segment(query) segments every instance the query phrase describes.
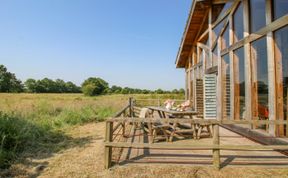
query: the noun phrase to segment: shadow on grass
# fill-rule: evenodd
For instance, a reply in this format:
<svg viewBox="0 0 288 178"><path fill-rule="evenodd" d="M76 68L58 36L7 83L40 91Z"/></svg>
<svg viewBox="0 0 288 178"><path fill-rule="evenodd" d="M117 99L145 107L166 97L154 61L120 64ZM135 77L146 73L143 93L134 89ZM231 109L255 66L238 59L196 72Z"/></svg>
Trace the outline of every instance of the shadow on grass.
<svg viewBox="0 0 288 178"><path fill-rule="evenodd" d="M36 122L34 122L14 116L10 116L6 114L0 113L0 177L13 177L17 176L26 177L36 177L48 166L48 162L42 160L51 157L55 154L68 149L76 147L83 147L91 142L95 137L90 136L78 138L74 138L66 134L62 131L60 131L48 126L44 126ZM22 166L13 166L18 164L18 163ZM29 169L33 170L28 172ZM12 163L14 165L11 167Z"/></svg>

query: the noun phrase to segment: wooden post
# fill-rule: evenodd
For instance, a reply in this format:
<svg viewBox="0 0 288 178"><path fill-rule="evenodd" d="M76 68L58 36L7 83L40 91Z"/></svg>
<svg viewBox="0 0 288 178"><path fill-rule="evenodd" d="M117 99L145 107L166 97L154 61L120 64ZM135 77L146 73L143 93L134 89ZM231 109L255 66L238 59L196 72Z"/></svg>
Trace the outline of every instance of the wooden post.
<svg viewBox="0 0 288 178"><path fill-rule="evenodd" d="M213 149L213 165L218 171L220 168L220 150L218 149ZM213 125L213 145L218 146L220 145L219 132L219 125L217 124L215 125Z"/></svg>
<svg viewBox="0 0 288 178"><path fill-rule="evenodd" d="M131 96L129 99L129 107L130 105L129 110L129 117L133 117L133 99Z"/></svg>
<svg viewBox="0 0 288 178"><path fill-rule="evenodd" d="M251 64L250 47L250 43L246 43L245 45L244 43L244 52L245 70L246 68L245 75L245 119L248 120L252 120L252 118L253 112L252 114L253 108L252 110L253 103L253 99L254 95L252 93L252 73ZM243 6L244 30L244 38L248 36L249 36L249 31L250 26L249 21L249 1L247 0L243 0ZM250 125L246 125L248 126L251 128L252 128L252 124ZM254 90L253 93L255 93Z"/></svg>
<svg viewBox="0 0 288 178"><path fill-rule="evenodd" d="M104 159L104 163L105 169L107 169L111 168L112 164L112 147L110 146L105 146ZM113 122L106 122L106 129L105 140L106 144L108 142L112 142L113 130Z"/></svg>
<svg viewBox="0 0 288 178"><path fill-rule="evenodd" d="M288 90L287 88L287 93L286 98L287 102L286 100L286 137L288 137Z"/></svg>
<svg viewBox="0 0 288 178"><path fill-rule="evenodd" d="M276 81L275 76L276 72L275 69L276 63L275 65L274 42L273 33L272 31L268 33L266 39L267 43L267 48L268 54L267 52L268 68L268 72L269 98L268 100L269 104L269 120L283 119L283 117L281 118L277 118L276 104L277 100L276 89ZM271 124L273 125L269 125L269 134L273 135L274 136L284 136L284 125L276 125L278 126ZM266 0L266 24L270 24L273 20L272 15L272 4L271 0Z"/></svg>
<svg viewBox="0 0 288 178"><path fill-rule="evenodd" d="M125 127L126 129L125 125L125 121L123 121L122 124L122 135L124 138L126 130Z"/></svg>

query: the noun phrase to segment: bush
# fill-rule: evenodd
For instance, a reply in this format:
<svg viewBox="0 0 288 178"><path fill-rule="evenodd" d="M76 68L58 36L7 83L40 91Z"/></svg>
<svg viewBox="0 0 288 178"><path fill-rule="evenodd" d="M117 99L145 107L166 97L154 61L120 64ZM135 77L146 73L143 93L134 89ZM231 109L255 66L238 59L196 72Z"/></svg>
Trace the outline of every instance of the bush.
<svg viewBox="0 0 288 178"><path fill-rule="evenodd" d="M0 164L0 168L4 168L8 167L13 159L14 159L27 148L32 149L39 148L38 144L40 139L45 140L49 134L46 133L47 130L44 129L27 121L27 120L6 114L0 112Z"/></svg>
<svg viewBox="0 0 288 178"><path fill-rule="evenodd" d="M85 96L94 96L95 94L96 86L92 84L89 84L82 87L82 92L83 92Z"/></svg>
<svg viewBox="0 0 288 178"><path fill-rule="evenodd" d="M100 78L95 78L91 77L84 81L84 83L82 85L82 92L87 96L93 96L100 95L105 93L105 90L109 88L109 84L107 82Z"/></svg>

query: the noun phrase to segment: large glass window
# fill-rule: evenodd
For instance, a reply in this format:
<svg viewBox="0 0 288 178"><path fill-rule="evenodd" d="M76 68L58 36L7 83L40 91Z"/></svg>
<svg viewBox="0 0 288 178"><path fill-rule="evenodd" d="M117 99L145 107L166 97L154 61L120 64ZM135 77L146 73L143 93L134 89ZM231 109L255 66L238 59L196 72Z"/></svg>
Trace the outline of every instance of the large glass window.
<svg viewBox="0 0 288 178"><path fill-rule="evenodd" d="M252 69L253 77L253 89L255 94L253 97L253 115L254 117L258 117L260 119L267 119L269 118L269 114L268 93L268 73L267 52L267 48L266 37L264 37L258 40L257 40L251 44L251 54L253 65L253 71ZM263 125L258 126L262 129L266 129L268 128Z"/></svg>
<svg viewBox="0 0 288 178"><path fill-rule="evenodd" d="M205 56L204 51L203 49L200 49L201 52L200 53L199 59L200 57L199 62L202 62L204 59L204 54Z"/></svg>
<svg viewBox="0 0 288 178"><path fill-rule="evenodd" d="M226 18L221 22L214 28L213 29L212 42L213 40L212 44L213 44L219 35L224 26L224 25L227 20L227 18Z"/></svg>
<svg viewBox="0 0 288 178"><path fill-rule="evenodd" d="M265 6L265 1L267 0L250 0L250 29L251 33L258 31L260 29L266 25Z"/></svg>
<svg viewBox="0 0 288 178"><path fill-rule="evenodd" d="M212 61L210 57L209 58L209 53L208 52L204 50L205 54L206 68L207 69L211 68L212 66Z"/></svg>
<svg viewBox="0 0 288 178"><path fill-rule="evenodd" d="M230 7L231 9L232 4L234 3L232 2L229 2L225 3L225 4L218 17L219 18L221 18L226 12Z"/></svg>
<svg viewBox="0 0 288 178"><path fill-rule="evenodd" d="M277 104L278 102L278 111L279 111L277 116L279 119L283 119L287 120L288 118L288 97L287 99L288 91L288 40L288 26L284 27L284 28L280 29L275 32L275 57L280 69L276 72L278 73L277 78L277 88L279 88L277 95L278 95L278 99ZM286 129L286 127L280 126L280 133L283 132L288 136L288 132Z"/></svg>
<svg viewBox="0 0 288 178"><path fill-rule="evenodd" d="M245 68L244 53L244 49L243 47L234 51L234 60L233 58L234 64L234 83L235 81L234 88L234 95L235 93L234 101L235 103L234 104L235 120L244 119L245 119Z"/></svg>
<svg viewBox="0 0 288 178"><path fill-rule="evenodd" d="M223 87L222 91L223 101L222 99L223 107L223 118L226 119L230 119L230 100L231 96L230 91L230 61L229 54L227 54L222 57L222 77Z"/></svg>
<svg viewBox="0 0 288 178"><path fill-rule="evenodd" d="M240 4L235 12L233 16L233 21L234 37L234 43L242 39L243 39L244 33L244 29L243 12L243 5L241 2Z"/></svg>
<svg viewBox="0 0 288 178"><path fill-rule="evenodd" d="M288 14L288 0L274 0L273 3L274 11L273 9L274 15L274 20L275 20L283 16Z"/></svg>
<svg viewBox="0 0 288 178"><path fill-rule="evenodd" d="M227 27L226 27L221 40L222 42L222 46L221 44L222 49L225 49L229 47L229 27L228 29L229 25L228 23Z"/></svg>

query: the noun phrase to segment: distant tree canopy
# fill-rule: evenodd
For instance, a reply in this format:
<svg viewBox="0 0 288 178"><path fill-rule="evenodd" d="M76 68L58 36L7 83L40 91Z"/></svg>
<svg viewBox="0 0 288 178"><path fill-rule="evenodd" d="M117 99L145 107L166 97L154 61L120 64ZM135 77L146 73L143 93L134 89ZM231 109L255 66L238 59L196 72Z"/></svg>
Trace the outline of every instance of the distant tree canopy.
<svg viewBox="0 0 288 178"><path fill-rule="evenodd" d="M24 84L26 84L25 85L27 92L36 93L81 93L81 91L80 87L69 81L70 82L66 82L60 79L57 79L54 81L50 79L46 78L45 78L41 80L29 79L27 79Z"/></svg>
<svg viewBox="0 0 288 178"><path fill-rule="evenodd" d="M10 73L4 65L0 65L0 92L9 92L16 93L23 92L24 88L23 84L22 83L19 79L17 79L14 73Z"/></svg>
<svg viewBox="0 0 288 178"><path fill-rule="evenodd" d="M91 77L84 81L81 87L78 86L71 82L70 81L66 82L60 79L53 80L48 78L45 78L40 80L36 80L31 78L26 80L23 85L21 81L16 78L15 74L8 72L6 67L4 65L0 65L0 92L15 92L19 93L19 92L42 93L79 93L83 92L86 96L93 96L105 94L165 94L171 93L176 94L184 94L186 90L182 89L175 89L171 91L163 90L162 89L152 90L134 88L126 87L122 87L114 85L110 88L108 82L100 78L95 77Z"/></svg>
<svg viewBox="0 0 288 178"><path fill-rule="evenodd" d="M109 84L104 80L100 78L97 78L91 77L89 78L83 82L82 87L82 91L84 94L85 95L90 96L94 96L104 94L109 88Z"/></svg>

